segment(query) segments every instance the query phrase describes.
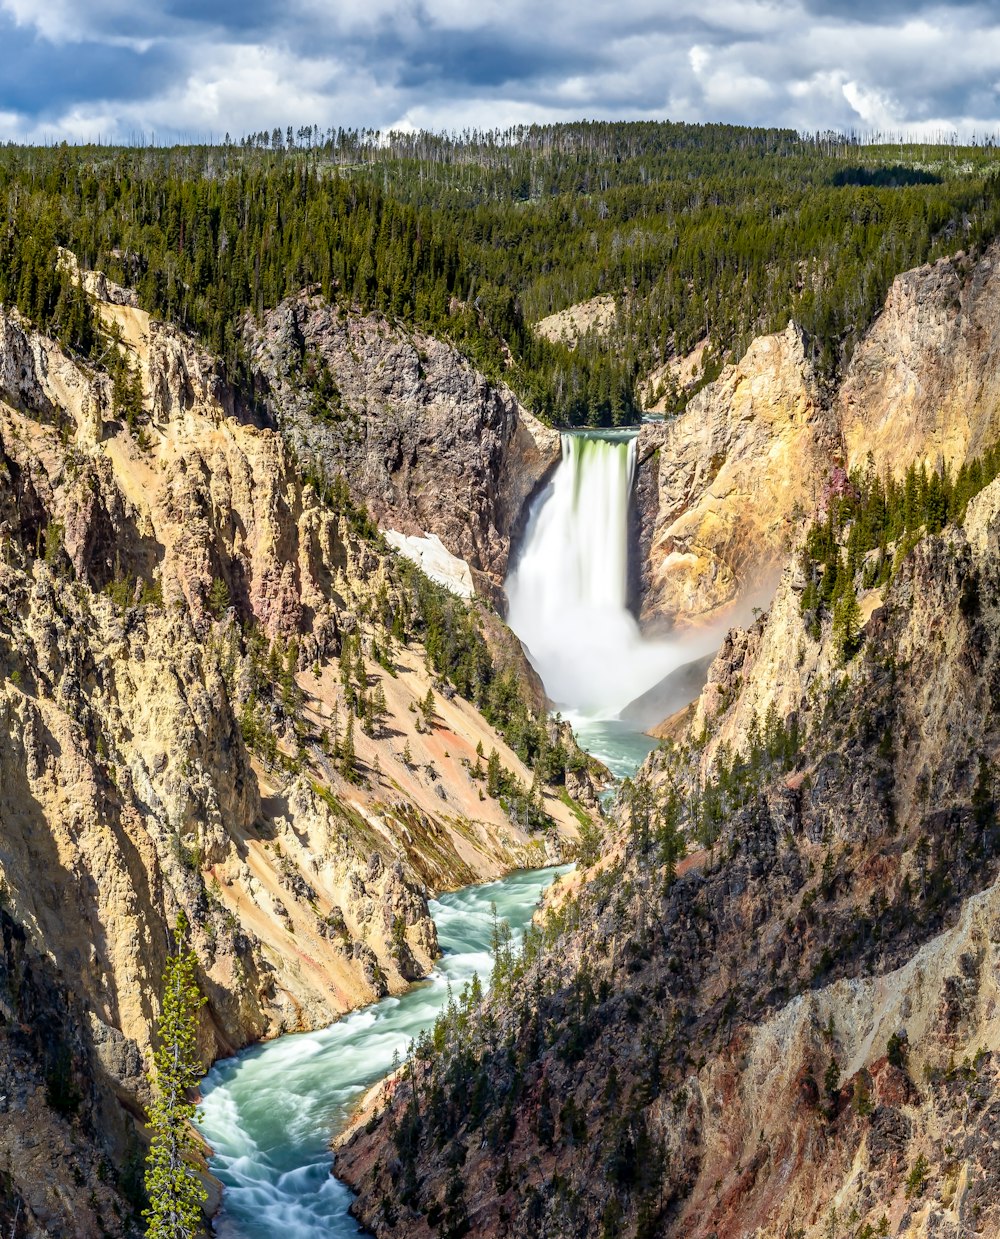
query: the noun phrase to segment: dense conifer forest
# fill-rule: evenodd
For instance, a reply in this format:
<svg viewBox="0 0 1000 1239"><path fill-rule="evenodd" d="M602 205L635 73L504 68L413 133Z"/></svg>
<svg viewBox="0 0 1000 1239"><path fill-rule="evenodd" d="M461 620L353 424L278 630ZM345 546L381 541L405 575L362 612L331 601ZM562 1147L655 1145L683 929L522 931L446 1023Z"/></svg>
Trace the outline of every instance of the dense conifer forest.
<svg viewBox="0 0 1000 1239"><path fill-rule="evenodd" d="M834 382L898 272L939 255L981 246L1000 230L1000 201L994 148L861 143L840 135L663 123L591 123L445 135L278 129L212 147L0 147L0 298L85 355L96 343L85 300L54 260L57 245L138 290L143 306L194 331L238 373L243 365L239 323L304 287L449 338L491 377L504 377L542 417L560 424L620 424L638 419L637 384L656 366L709 340L701 382L742 351L754 334L782 328L791 316L805 329L821 378ZM610 332L589 332L575 347L539 338L531 327L540 317L599 294L614 296L618 310Z"/></svg>

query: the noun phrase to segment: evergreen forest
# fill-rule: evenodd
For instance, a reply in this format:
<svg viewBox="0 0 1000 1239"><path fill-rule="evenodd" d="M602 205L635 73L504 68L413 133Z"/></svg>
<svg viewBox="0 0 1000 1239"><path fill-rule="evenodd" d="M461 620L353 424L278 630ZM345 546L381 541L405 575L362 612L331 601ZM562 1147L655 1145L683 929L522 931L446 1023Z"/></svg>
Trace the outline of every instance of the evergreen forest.
<svg viewBox="0 0 1000 1239"><path fill-rule="evenodd" d="M143 307L185 326L222 357L233 379L244 369L240 325L303 287L449 339L492 379L504 378L536 414L557 425L633 424L640 416L638 385L654 368L709 341L698 382L708 381L758 333L781 329L791 317L804 329L821 380L835 383L859 337L878 312L895 274L943 254L981 249L1000 229L997 159L994 147L865 142L847 136L715 125L597 122L444 135L278 128L209 147L0 146L0 298L84 356L98 347L86 300L56 256L58 246L138 291ZM576 344L544 339L531 329L541 317L598 295L613 296L617 311L610 331L588 331ZM672 392L672 407L680 408L690 392Z"/></svg>

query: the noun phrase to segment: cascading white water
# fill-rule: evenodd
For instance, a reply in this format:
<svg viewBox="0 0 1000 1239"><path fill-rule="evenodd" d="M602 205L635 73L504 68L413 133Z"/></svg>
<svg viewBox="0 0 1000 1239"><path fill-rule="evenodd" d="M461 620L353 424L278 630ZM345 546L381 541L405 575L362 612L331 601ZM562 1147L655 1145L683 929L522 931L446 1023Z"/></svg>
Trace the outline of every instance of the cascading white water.
<svg viewBox="0 0 1000 1239"><path fill-rule="evenodd" d="M509 625L522 640L551 700L572 716L612 720L631 702L680 666L704 651L688 642L646 641L628 607L628 538L629 506L636 461L636 436L567 433L562 436L562 459L552 482L535 503L528 522L523 547L506 582Z"/></svg>

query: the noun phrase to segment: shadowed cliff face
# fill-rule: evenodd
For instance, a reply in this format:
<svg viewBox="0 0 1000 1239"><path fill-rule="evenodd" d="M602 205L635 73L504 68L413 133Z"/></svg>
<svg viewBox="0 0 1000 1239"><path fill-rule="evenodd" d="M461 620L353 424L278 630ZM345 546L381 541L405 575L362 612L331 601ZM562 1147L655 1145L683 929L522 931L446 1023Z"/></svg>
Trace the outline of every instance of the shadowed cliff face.
<svg viewBox="0 0 1000 1239"><path fill-rule="evenodd" d="M631 797L620 802L618 844L549 923L548 946L469 1023L445 1027L396 1090L387 1114L338 1150L337 1171L359 1190L358 1217L379 1236L437 1235L463 1216L472 1235L546 1234L708 1236L829 1235L986 1236L1000 1227L1000 1179L989 1145L999 1120L1000 830L997 819L1000 482L972 502L964 526L918 543L869 613L862 650L844 665L828 622L814 641L782 588L772 610L747 633L737 632L714 666L688 741L651 755ZM665 856L674 834L713 824L714 846L681 860L674 878Z"/></svg>
<svg viewBox="0 0 1000 1239"><path fill-rule="evenodd" d="M30 951L23 929L0 907L0 1163L4 1167L0 1187L0 1226L5 1235L119 1235L130 1231L122 1216L123 1199L134 1200L141 1170L139 1147L127 1116L116 1100L116 1081L105 1072L101 1058L111 1048L100 1044L101 1026L91 1018L51 960ZM74 1197L71 1215L67 1207L67 1193ZM114 1161L106 1155L109 1148L118 1150Z"/></svg>
<svg viewBox="0 0 1000 1239"><path fill-rule="evenodd" d="M286 302L266 316L261 326L248 322L246 332L254 360L268 383L274 414L301 454L320 457L327 465L344 473L356 498L365 503L381 526L409 534L436 533L451 553L467 561L477 577L478 586L490 596L499 597L513 538L531 494L560 458L559 434L537 422L505 386L490 384L450 346L421 333L409 334L374 316L361 316L304 294Z"/></svg>
<svg viewBox="0 0 1000 1239"><path fill-rule="evenodd" d="M557 857L577 830L574 815L551 790L541 792L557 828L544 840L521 829L474 775L477 744L528 786L533 775L471 704L434 680L435 710L425 725L417 708L433 684L421 642L391 641L378 616L405 603L401 579L383 544L358 532L356 514L308 486L281 435L242 413L240 397L221 382L214 362L177 331L153 322L105 283L99 313L117 331L142 395L132 429L116 411L111 378L79 364L10 313L0 312L0 899L11 946L0 991L0 1077L42 1083L17 1085L17 1123L0 1126L0 1218L19 1215L17 1235L124 1233L129 1209L114 1217L114 1177L138 1150L131 1120L148 1097L145 1079L169 930L180 907L187 912L208 1003L201 1033L205 1061L264 1035L325 1024L339 1013L401 988L426 971L438 948L426 894ZM353 774L335 755L348 723L342 658L349 648L351 682L384 692L384 711L369 735L355 719ZM107 1157L104 1185L85 1209L73 1203ZM60 1111L62 1095L79 1100L80 1124ZM34 1024L52 1008L51 1037ZM42 1171L38 1140L55 1150Z"/></svg>

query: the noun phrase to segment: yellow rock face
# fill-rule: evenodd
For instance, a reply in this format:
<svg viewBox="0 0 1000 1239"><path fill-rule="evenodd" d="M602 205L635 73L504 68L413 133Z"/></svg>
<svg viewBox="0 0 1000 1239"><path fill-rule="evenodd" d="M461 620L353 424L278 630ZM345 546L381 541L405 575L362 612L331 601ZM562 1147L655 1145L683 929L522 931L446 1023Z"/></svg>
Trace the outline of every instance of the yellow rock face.
<svg viewBox="0 0 1000 1239"><path fill-rule="evenodd" d="M942 461L955 469L968 457L977 455L1000 438L1000 249L992 247L975 266L961 255L899 275L893 284L883 312L855 352L835 406L844 441L848 466L864 465L870 454L880 472L904 473L912 461L933 467Z"/></svg>
<svg viewBox="0 0 1000 1239"><path fill-rule="evenodd" d="M756 339L738 365L727 367L718 380L698 394L680 417L668 424L644 426L640 436L640 469L655 472L658 502L649 550L649 583L642 602L642 619L649 629L711 620L738 597L773 581L774 568L788 546L799 516L814 505L817 479L824 474L837 442L833 421L819 400L799 333L791 326L782 334Z"/></svg>
<svg viewBox="0 0 1000 1239"><path fill-rule="evenodd" d="M694 397L683 414L667 424L645 426L640 435L639 536L644 562L641 615L647 630L717 619L737 598L767 602L777 577L776 569L798 537L802 517L815 513L832 466L873 467L880 473L903 474L912 463L957 468L1000 440L1000 247L993 246L975 265L961 254L899 275L892 286L883 312L858 345L839 389L832 396L819 393L804 341L792 324L784 333L755 339L742 359Z"/></svg>

